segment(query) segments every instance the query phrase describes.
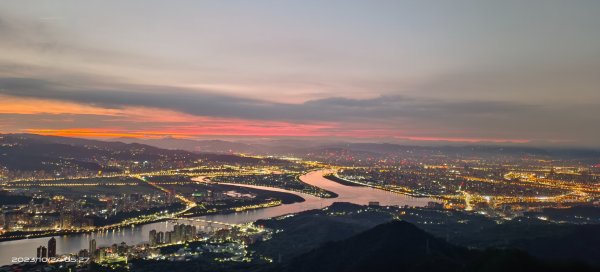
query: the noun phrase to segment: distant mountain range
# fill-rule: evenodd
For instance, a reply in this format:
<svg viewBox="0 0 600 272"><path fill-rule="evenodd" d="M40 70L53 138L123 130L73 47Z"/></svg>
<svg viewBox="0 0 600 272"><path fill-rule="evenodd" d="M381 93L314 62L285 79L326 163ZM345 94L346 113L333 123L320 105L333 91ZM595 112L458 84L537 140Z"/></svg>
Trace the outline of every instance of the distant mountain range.
<svg viewBox="0 0 600 272"><path fill-rule="evenodd" d="M56 172L64 171L68 168L74 171L94 171L117 172L122 169L111 165L110 161L124 160L156 162L160 160L171 160L176 161L181 160L192 161L196 155L186 151L163 150L155 147L139 144L128 144L117 142L108 142L75 138L44 136L29 134L5 134L0 136L0 165L10 170L17 171L51 171Z"/></svg>
<svg viewBox="0 0 600 272"><path fill-rule="evenodd" d="M354 143L314 142L302 140L269 140L249 142L238 142L218 140L201 140L166 138L162 139L141 139L121 138L116 141L104 141L76 138L37 135L33 134L0 134L0 170L4 168L13 171L62 171L68 168L74 171L92 171L115 172L124 170L113 164L114 160L147 162L152 165L158 163L182 166L198 160L229 163L258 163L258 159L237 156L232 154L246 153L251 154L288 155L328 161L328 158L361 157L383 157L391 155L400 157L418 154L418 156L425 157L436 155L463 157L507 156L518 157L528 156L576 159L592 164L600 164L600 150L560 149L546 149L526 147L480 146L412 146L384 143ZM281 163L281 161L274 159L263 159L264 163Z"/></svg>
<svg viewBox="0 0 600 272"><path fill-rule="evenodd" d="M323 143L319 143L301 140L269 140L247 141L249 142L239 141L211 140L203 140L181 139L168 137L161 139L148 139L126 138L116 138L117 141L128 143L140 143L168 149L179 149L196 152L221 153L225 154L238 153L242 153L259 155L268 154L295 154L303 152L309 149L322 147Z"/></svg>
<svg viewBox="0 0 600 272"><path fill-rule="evenodd" d="M340 152L350 152L360 154L379 154L410 153L435 154L446 154L472 156L502 155L507 156L539 156L544 157L553 156L570 159L581 159L600 158L600 150L588 149L543 148L520 146L468 145L457 146L449 145L419 146L415 145L406 145L390 143L358 143L329 141L321 142L306 140L297 140L275 139L248 141L202 140L167 138L155 139L117 138L118 141L129 143L140 143L167 149L178 149L196 152L223 153L227 154L236 153L292 155L303 156L331 151Z"/></svg>
<svg viewBox="0 0 600 272"><path fill-rule="evenodd" d="M0 134L0 169L6 169L10 171L31 172L41 171L56 173L82 173L86 171L95 172L99 171L108 172L119 172L125 170L120 166L129 163L149 164L148 169L179 167L190 165L200 160L209 162L236 163L280 163L281 161L274 159L258 159L225 154L217 154L194 152L177 149L165 149L145 144L102 141L77 138L46 136L31 134ZM119 161L127 163L119 165Z"/></svg>
<svg viewBox="0 0 600 272"><path fill-rule="evenodd" d="M197 140L173 138L167 137L169 138L155 139L120 138L114 139L117 141L127 143L139 143L153 146L165 149L177 149L195 152L222 153L260 153L262 147L259 145L254 145L243 143L219 140Z"/></svg>

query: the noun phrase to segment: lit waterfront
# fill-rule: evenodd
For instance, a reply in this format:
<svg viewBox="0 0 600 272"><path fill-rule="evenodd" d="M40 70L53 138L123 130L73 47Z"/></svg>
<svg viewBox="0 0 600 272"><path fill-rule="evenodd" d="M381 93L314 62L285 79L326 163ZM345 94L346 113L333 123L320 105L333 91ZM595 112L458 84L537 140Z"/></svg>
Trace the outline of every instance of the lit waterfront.
<svg viewBox="0 0 600 272"><path fill-rule="evenodd" d="M270 218L287 214L326 207L335 202L349 202L362 205L366 205L369 201L379 201L381 205L418 206L424 206L430 201L435 201L428 198L417 198L365 187L352 187L339 184L322 177L331 170L317 170L300 177L301 181L338 194L338 198L326 199L273 187L247 185L231 184L236 186L282 192L294 194L305 198L304 202L282 205L274 207L234 213L203 216L197 218L205 220L235 224L247 223L262 219ZM99 246L107 246L117 243L125 242L129 245L133 245L148 241L148 234L150 230L165 231L172 229L173 222L157 222L118 229L82 234L76 234L57 236L57 254L75 253L88 247L89 239L96 239ZM41 245L45 245L50 237L0 242L0 265L10 264L11 257L20 257L35 256L35 249Z"/></svg>

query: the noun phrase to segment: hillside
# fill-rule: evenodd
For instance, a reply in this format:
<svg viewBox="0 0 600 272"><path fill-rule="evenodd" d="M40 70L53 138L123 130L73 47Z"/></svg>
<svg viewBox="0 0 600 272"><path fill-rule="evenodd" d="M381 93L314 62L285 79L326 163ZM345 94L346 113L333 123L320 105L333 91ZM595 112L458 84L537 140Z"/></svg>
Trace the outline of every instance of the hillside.
<svg viewBox="0 0 600 272"><path fill-rule="evenodd" d="M180 150L163 149L143 144L135 143L110 142L77 138L46 136L31 134L0 134L0 171L4 172L4 176L10 178L44 178L60 176L85 176L101 171L105 173L131 171L147 171L195 166L199 164L223 163L228 164L257 164L264 163L275 164L284 162L273 159L259 159L223 154L197 153Z"/></svg>
<svg viewBox="0 0 600 272"><path fill-rule="evenodd" d="M410 223L399 221L393 221L379 226L342 241L332 242L296 258L282 268L283 271L296 272L310 271L315 272L394 271L592 271L592 269L580 264L547 262L536 259L523 252L514 250L497 250L477 251L450 244L423 231Z"/></svg>

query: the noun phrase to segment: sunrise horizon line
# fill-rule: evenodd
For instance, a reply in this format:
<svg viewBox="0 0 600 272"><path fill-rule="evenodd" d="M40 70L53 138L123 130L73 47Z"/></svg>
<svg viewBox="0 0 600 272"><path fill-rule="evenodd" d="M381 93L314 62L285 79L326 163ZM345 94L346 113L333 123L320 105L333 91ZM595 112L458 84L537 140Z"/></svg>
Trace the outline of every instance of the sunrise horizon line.
<svg viewBox="0 0 600 272"><path fill-rule="evenodd" d="M565 144L557 146L556 142L530 141L504 141L500 139L484 140L486 139L419 137L387 137L371 138L349 137L313 136L275 135L271 136L257 135L203 135L187 137L183 137L179 135L164 135L149 137L137 137L125 135L105 135L101 136L93 135L75 135L55 133L57 134L22 131L0 131L0 137L4 135L29 135L46 137L58 137L68 139L76 139L93 140L105 142L120 142L123 140L130 140L134 142L142 143L150 141L172 140L207 141L219 141L237 143L269 141L311 141L320 144L388 144L401 146L418 147L475 147L479 146L486 147L531 148L565 150L592 150L596 151L600 150L600 146L572 145Z"/></svg>

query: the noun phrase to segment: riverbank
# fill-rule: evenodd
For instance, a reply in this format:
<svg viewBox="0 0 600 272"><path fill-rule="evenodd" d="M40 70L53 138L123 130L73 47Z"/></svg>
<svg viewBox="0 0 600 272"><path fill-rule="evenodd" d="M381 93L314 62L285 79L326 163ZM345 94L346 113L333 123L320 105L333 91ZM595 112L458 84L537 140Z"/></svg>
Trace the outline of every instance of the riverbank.
<svg viewBox="0 0 600 272"><path fill-rule="evenodd" d="M324 179L325 178L343 185L355 187L365 187L366 185L348 180L344 179L343 179L332 173L333 174L330 174L324 175Z"/></svg>
<svg viewBox="0 0 600 272"><path fill-rule="evenodd" d="M289 204L300 203L306 200L302 197L293 193L272 191L248 187L244 190L260 196L264 200L242 205L227 205L220 207L222 209L217 211L199 209L197 212L189 211L185 214L179 215L183 218L190 218L202 216L219 215L225 215L234 213L274 207ZM126 218L116 223L98 226L88 229L67 230L55 231L31 231L11 232L0 235L0 242L59 236L77 234L83 234L101 231L106 231L153 223L161 222L172 219L175 215L189 208L181 204L180 211L175 211L156 219L151 219L134 222L128 222L136 217ZM239 190L240 186L224 184L213 183L228 190ZM155 215L160 217L160 214Z"/></svg>
<svg viewBox="0 0 600 272"><path fill-rule="evenodd" d="M380 190L394 193L408 196L418 198L429 198L433 199L437 201L442 201L446 199L438 196L430 195L424 195L415 193L407 189L399 189L376 185L345 179L338 176L337 173L331 173L323 176L325 178L342 185L353 187L368 187Z"/></svg>
<svg viewBox="0 0 600 272"><path fill-rule="evenodd" d="M158 219L126 224L121 224L118 226L103 226L90 229L67 230L55 231L39 231L17 232L11 232L12 236L4 237L0 236L0 242L13 241L49 237L70 235L91 233L105 231L115 230L149 224L162 222L173 219L173 217L166 217ZM207 211L203 213L199 213L188 216L182 216L182 218L191 218L203 216L218 215L226 215L241 212L274 207L284 204L282 201L270 201L262 203L247 206L233 207L229 207L225 210L214 212ZM289 202L293 204L298 202ZM303 200L299 202L305 201Z"/></svg>
<svg viewBox="0 0 600 272"><path fill-rule="evenodd" d="M339 197L325 199L306 194L292 192L277 188L234 184L229 185L244 187L251 187L255 189L277 191L294 194L303 198L306 201L289 204L284 204L268 208L262 208L238 212L230 212L223 214L215 213L194 217L209 222L221 222L231 224L243 224L263 219L271 218L316 209L321 209L329 206L335 202L348 202L361 205L366 205L372 201L377 201L383 206L401 206L418 207L427 205L433 199L427 198L416 198L366 187L352 187L339 184L323 177L323 175L333 172L326 170L319 170L310 172L299 177L301 181L336 193ZM100 231L85 233L76 232L55 237L57 241L57 253L61 254L77 252L82 249L88 247L90 239L96 239L98 245L111 245L115 243L125 242L129 244L138 244L148 241L148 234L150 230L163 231L171 231L174 223L168 220L164 221L137 225L134 227L102 232ZM29 256L35 253L36 248L47 243L47 239L42 239L38 237L31 237L21 240L0 242L0 265L10 263L10 258L14 256Z"/></svg>

